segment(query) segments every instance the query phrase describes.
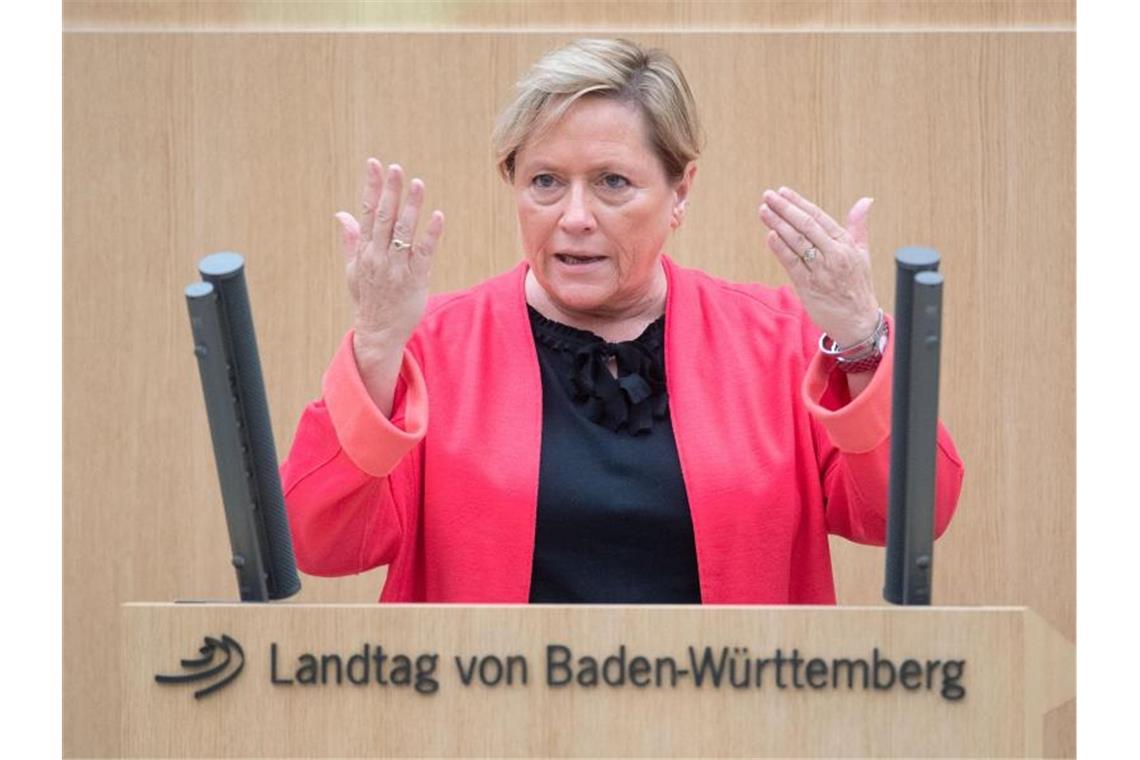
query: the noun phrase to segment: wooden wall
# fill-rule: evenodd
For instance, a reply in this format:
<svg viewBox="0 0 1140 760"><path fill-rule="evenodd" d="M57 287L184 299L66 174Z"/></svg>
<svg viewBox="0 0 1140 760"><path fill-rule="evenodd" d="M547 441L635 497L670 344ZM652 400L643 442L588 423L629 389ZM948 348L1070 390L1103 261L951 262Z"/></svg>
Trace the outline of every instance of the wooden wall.
<svg viewBox="0 0 1140 760"><path fill-rule="evenodd" d="M258 3L64 3L64 750L69 757L118 755L117 608L122 602L234 598L236 592L182 288L196 278L195 260L226 248L244 253L278 451L284 456L301 410L311 397L349 317L332 213L356 208L364 156L399 161L427 182L429 202L448 213L448 229L433 274L433 291L463 288L518 261L513 202L493 170L489 144L491 124L520 73L543 52L598 28L671 51L689 76L709 134L688 219L668 248L679 261L731 279L782 284L787 278L764 248L754 209L764 187L796 186L839 218L861 194L876 197L871 224L876 283L883 303L893 301L893 250L905 244L930 244L941 250L946 284L941 410L968 468L959 514L937 551L935 600L944 605L1027 604L1069 637L1075 637L1075 40L1072 2L1005 3L439 4L433 6ZM882 551L833 542L840 602L880 604ZM306 579L300 602L360 602L375 599L384 577L381 570L345 580Z"/></svg>

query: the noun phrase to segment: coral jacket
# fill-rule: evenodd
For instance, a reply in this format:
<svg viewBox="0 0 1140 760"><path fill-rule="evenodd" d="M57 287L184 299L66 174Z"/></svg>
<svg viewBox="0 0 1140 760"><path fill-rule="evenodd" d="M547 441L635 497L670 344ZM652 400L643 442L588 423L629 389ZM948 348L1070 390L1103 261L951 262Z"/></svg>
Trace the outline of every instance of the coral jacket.
<svg viewBox="0 0 1140 760"><path fill-rule="evenodd" d="M526 263L468 290L434 297L406 349L390 421L371 402L355 365L351 333L345 337L323 380L323 398L306 407L282 471L288 512L300 570L322 576L346 575L389 565L380 601L527 603L535 538L542 411L540 370L524 298ZM834 604L835 597L828 543L829 532L861 543L884 544L888 486L892 349L890 345L868 388L850 401L845 378L816 348L819 333L790 289L728 283L662 258L668 281L665 334L666 375L671 418L693 523L702 598L705 603ZM937 436L936 535L943 533L955 508L964 472L952 441L940 423Z"/></svg>

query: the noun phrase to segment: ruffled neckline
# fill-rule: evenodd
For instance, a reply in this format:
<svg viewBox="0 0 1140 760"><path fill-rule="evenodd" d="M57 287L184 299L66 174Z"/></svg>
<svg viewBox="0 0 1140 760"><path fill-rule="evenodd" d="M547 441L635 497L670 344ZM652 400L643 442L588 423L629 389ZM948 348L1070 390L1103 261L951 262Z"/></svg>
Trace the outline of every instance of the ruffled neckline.
<svg viewBox="0 0 1140 760"><path fill-rule="evenodd" d="M595 423L616 431L624 428L631 436L651 431L654 420L667 418L668 412L664 360L664 315L653 322L634 340L611 343L589 331L579 329L547 318L528 304L527 308L534 335L542 344L572 356L571 384L575 403L585 406L586 415ZM616 358L618 375L614 377L607 366L608 357Z"/></svg>

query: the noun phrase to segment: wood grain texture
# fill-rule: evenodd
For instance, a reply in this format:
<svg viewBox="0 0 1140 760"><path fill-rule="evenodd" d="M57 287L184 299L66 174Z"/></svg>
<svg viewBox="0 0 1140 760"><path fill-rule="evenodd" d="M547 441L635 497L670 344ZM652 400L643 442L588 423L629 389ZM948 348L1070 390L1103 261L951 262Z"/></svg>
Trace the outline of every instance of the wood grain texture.
<svg viewBox="0 0 1140 760"><path fill-rule="evenodd" d="M370 29L434 30L443 25L456 30L561 28L586 29L751 30L774 29L938 29L971 28L1012 29L1074 29L1076 4L1070 0L720 0L705 2L663 2L652 0L617 3L598 0L556 2L513 0L486 2L451 0L431 2L116 2L63 1L64 29L73 31L154 30L321 30Z"/></svg>
<svg viewBox="0 0 1140 760"><path fill-rule="evenodd" d="M1050 758L1077 758L1076 714L1077 716L1076 699L1074 698L1045 714L1044 725L1043 756Z"/></svg>
<svg viewBox="0 0 1140 760"><path fill-rule="evenodd" d="M1013 609L537 606L312 606L286 605L133 605L122 608L123 684L122 736L124 756L288 756L562 756L999 757L1040 755L1043 714L1073 696L1073 682L1041 701L1029 675L1063 668L1073 649L1056 631L1043 631L1062 646L1047 648L1031 632L1045 628L1031 610ZM779 648L782 658L822 659L829 669L834 658L890 660L896 668L907 658L923 664L915 689L866 687L858 674L851 689L842 670L837 688L809 688L805 665L799 676L770 662ZM217 694L195 701L192 687L155 684L155 673L178 674L178 659L194 657L205 635L234 637L244 651L244 672ZM381 646L388 656L386 685L378 684L374 668L366 684L335 683L335 664L328 684L273 684L272 643L277 643L277 680L294 679L301 655L337 654L343 663L369 645L369 658ZM660 688L654 671L647 686L617 685L619 660L602 665L624 645L627 666L639 655L653 668L658 658L673 657L679 669L691 669L690 646L701 660L705 647L737 664L717 688L690 675L671 682L672 668L663 668ZM512 683L463 685L453 658L492 655L526 660L526 683L518 666ZM596 686L548 685L547 645L568 646L576 679L586 655L604 667ZM426 695L390 683L397 652L415 661L422 655L437 655L431 674L439 688ZM943 699L943 662L962 659L960 701ZM769 658L766 668L746 681L743 662ZM880 686L892 680L880 665ZM927 661L938 661L926 681Z"/></svg>
<svg viewBox="0 0 1140 760"><path fill-rule="evenodd" d="M1025 754L1036 757L1049 756L1068 750L1068 741L1075 738L1075 710L1066 712L1063 707L1074 702L1076 694L1076 650L1071 639L1043 621L1039 615L1032 613L1026 615L1021 632L1025 653L1021 666L1023 670L1024 710L1026 733ZM1071 748L1075 754L1075 740Z"/></svg>
<svg viewBox="0 0 1140 760"><path fill-rule="evenodd" d="M332 213L356 208L364 157L398 160L427 182L429 202L448 213L448 227L431 282L435 292L465 287L518 261L513 200L494 174L489 144L490 125L518 75L541 54L576 34L69 34L64 37L64 750L69 757L119 754L117 648L89 646L92 628L114 641L122 601L183 598L234 599L236 592L182 287L196 278L196 259L227 248L244 253L275 437L282 457L349 318ZM686 224L668 247L679 261L731 279L783 284L788 278L764 249L755 207L764 187L793 185L840 219L861 194L876 197L871 226L876 284L885 305L893 299L892 252L901 245L930 244L941 250L946 284L941 410L968 468L959 513L935 554L935 599L939 604L1027 604L1070 639L1075 636L1075 429L1074 36L1068 33L840 34L653 34L629 36L670 50L688 73L709 134ZM834 541L834 561L841 604L878 603L883 551ZM300 602L374 601L383 579L383 569L345 580L306 579Z"/></svg>

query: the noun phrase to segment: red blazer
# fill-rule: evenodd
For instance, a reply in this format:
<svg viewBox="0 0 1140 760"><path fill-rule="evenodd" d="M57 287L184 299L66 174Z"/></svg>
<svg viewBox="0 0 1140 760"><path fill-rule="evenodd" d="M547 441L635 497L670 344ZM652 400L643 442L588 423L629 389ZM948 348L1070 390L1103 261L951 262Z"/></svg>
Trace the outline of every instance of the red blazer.
<svg viewBox="0 0 1140 760"><path fill-rule="evenodd" d="M380 601L527 603L535 536L542 412L540 371L524 298L525 263L468 290L434 297L406 349L391 420L384 417L369 399L355 364L351 333L346 336L323 380L323 398L306 407L281 474L299 569L313 575L338 576L390 565ZM866 391L850 402L845 379L816 348L819 333L790 289L729 283L662 258L668 281L664 353L670 412L693 523L702 598L705 603L834 604L828 533L877 546L885 542L889 462L891 345ZM936 536L946 529L960 492L963 468L948 432L939 424L936 487Z"/></svg>

